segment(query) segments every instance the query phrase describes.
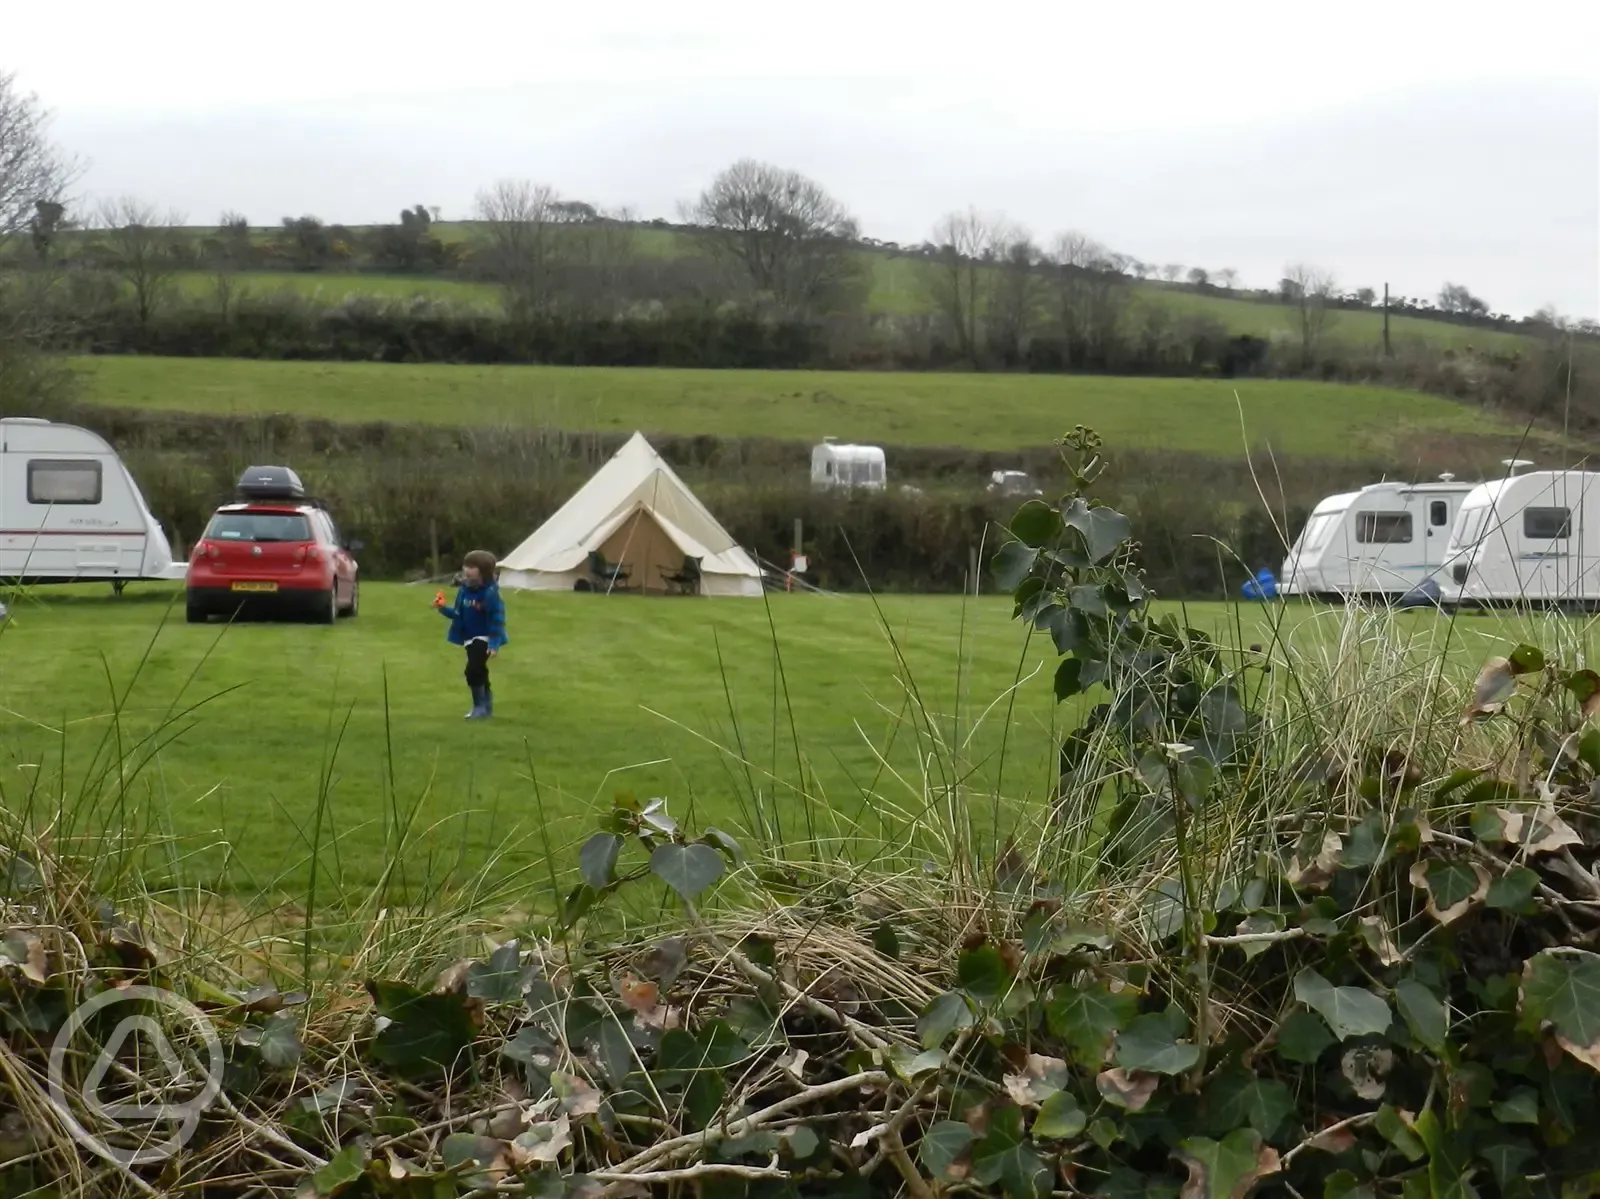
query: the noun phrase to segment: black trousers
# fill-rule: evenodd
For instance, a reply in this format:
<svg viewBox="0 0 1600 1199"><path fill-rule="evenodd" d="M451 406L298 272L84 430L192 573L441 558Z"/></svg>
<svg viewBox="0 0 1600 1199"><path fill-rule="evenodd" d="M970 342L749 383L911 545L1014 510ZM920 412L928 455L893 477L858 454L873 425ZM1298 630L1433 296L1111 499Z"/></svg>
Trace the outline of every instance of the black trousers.
<svg viewBox="0 0 1600 1199"><path fill-rule="evenodd" d="M464 673L467 685L473 689L488 688L490 684L488 661L488 644L483 641L472 641L466 645L466 665Z"/></svg>

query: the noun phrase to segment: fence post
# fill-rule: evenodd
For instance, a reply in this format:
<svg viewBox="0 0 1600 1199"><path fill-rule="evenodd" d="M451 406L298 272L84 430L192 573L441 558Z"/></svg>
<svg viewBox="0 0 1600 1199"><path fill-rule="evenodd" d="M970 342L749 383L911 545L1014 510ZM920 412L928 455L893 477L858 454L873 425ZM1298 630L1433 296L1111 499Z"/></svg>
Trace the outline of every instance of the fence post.
<svg viewBox="0 0 1600 1199"><path fill-rule="evenodd" d="M981 591L981 584L978 572L978 553L976 547L969 545L968 560L968 580L972 596L978 596Z"/></svg>
<svg viewBox="0 0 1600 1199"><path fill-rule="evenodd" d="M438 578L440 571L438 536L436 518L430 517L429 522L430 552L430 578Z"/></svg>

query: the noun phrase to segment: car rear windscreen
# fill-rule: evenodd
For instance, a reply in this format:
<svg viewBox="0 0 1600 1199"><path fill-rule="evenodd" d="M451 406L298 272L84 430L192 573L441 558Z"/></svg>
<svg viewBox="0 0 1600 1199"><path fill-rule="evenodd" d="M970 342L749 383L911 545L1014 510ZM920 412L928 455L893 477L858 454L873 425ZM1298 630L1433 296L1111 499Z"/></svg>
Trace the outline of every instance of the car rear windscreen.
<svg viewBox="0 0 1600 1199"><path fill-rule="evenodd" d="M219 513L214 516L205 534L207 540L249 542L306 542L312 539L309 522L304 515L290 513Z"/></svg>

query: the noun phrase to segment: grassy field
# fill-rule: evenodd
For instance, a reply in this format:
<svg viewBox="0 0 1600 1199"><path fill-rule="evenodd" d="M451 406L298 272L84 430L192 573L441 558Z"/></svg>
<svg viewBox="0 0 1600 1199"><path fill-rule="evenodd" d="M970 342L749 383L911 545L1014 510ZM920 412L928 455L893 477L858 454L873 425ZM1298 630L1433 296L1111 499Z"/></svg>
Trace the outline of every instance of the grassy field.
<svg viewBox="0 0 1600 1199"><path fill-rule="evenodd" d="M533 426L585 431L643 431L816 440L826 435L896 445L963 445L994 450L1046 444L1079 421L1091 425L1112 445L1173 449L1237 457L1245 443L1291 454L1340 459L1381 453L1400 461L1427 457L1449 437L1520 437L1521 427L1451 400L1395 389L1303 382L922 373L738 371L292 362L116 356L74 360L87 377L87 398L102 404L223 415L279 412L344 420Z"/></svg>
<svg viewBox="0 0 1600 1199"><path fill-rule="evenodd" d="M273 624L186 626L170 592L154 585L114 600L101 589L8 596L13 617L0 627L0 803L56 821L58 835L137 828L172 834L181 850L143 865L152 876L211 882L244 894L303 888L315 846L321 876L347 886L368 886L385 867L397 825L415 808L413 869L471 869L496 852L523 866L538 860L542 837L561 847L583 835L617 790L668 798L677 817L749 832L760 823L779 841L874 834L886 811L918 812L946 781L961 780L974 805L1039 802L1052 772L1052 651L1011 620L1008 601L917 598L772 597L770 603L510 594L510 647L493 665L498 715L488 724L465 724L461 661L422 587L369 585L358 620L331 628ZM1334 640L1338 612L1192 604L1186 618L1236 644L1270 640L1274 621L1292 645L1315 651ZM1518 631L1502 620L1444 621L1414 612L1399 618L1425 646L1449 642L1466 672Z"/></svg>

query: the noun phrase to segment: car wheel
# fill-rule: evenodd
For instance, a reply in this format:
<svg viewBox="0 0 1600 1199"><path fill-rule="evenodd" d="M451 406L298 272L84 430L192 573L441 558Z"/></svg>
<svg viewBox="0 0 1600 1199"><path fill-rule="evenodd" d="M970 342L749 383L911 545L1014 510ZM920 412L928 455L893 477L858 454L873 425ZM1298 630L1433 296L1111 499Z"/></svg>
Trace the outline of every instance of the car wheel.
<svg viewBox="0 0 1600 1199"><path fill-rule="evenodd" d="M317 597L313 608L313 623L328 625L334 623L338 615L337 589L335 585L326 592L317 593Z"/></svg>
<svg viewBox="0 0 1600 1199"><path fill-rule="evenodd" d="M359 581L352 581L349 604L340 610L340 614L347 619L357 617L359 609Z"/></svg>
<svg viewBox="0 0 1600 1199"><path fill-rule="evenodd" d="M207 621L208 613L206 609L192 600L187 600L186 605L186 621L190 624L202 624Z"/></svg>

